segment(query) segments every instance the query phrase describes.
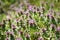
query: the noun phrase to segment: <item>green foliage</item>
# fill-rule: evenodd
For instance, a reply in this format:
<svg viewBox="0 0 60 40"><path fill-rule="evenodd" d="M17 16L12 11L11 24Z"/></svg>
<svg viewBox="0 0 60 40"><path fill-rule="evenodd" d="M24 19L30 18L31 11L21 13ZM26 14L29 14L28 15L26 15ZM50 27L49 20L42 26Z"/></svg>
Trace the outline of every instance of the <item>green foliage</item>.
<svg viewBox="0 0 60 40"><path fill-rule="evenodd" d="M29 1L32 5L36 5L39 6L40 2L40 0L29 0Z"/></svg>

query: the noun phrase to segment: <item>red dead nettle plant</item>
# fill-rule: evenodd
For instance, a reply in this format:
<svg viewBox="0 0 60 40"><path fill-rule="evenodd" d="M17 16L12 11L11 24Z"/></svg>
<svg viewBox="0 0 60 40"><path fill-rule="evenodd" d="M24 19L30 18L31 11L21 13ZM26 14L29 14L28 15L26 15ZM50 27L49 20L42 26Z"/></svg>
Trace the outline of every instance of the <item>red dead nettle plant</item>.
<svg viewBox="0 0 60 40"><path fill-rule="evenodd" d="M44 2L42 2L40 6L41 7L39 7L35 5L31 5L30 3L26 4L23 3L18 5L19 6L14 6L13 4L10 12L8 9L8 13L11 13L7 15L5 20L3 20L3 25L1 22L0 27L1 25L0 30L0 40L26 40L24 39L29 40L60 40L60 23L59 19L60 21L59 15L55 15L54 16L54 11L56 13L55 14L59 14L55 11L55 9L53 11L54 6L53 2L50 6L50 3L46 2L48 3ZM46 7L47 5L47 9ZM47 14L47 12L48 12L48 13Z"/></svg>

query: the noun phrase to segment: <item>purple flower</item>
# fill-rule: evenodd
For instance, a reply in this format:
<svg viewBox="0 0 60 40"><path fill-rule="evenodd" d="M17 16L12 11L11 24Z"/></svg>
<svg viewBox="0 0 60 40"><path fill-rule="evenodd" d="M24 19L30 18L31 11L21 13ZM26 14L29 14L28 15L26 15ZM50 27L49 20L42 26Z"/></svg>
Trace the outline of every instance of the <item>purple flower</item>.
<svg viewBox="0 0 60 40"><path fill-rule="evenodd" d="M20 37L16 38L16 40L22 40L21 36L20 38L18 38Z"/></svg>
<svg viewBox="0 0 60 40"><path fill-rule="evenodd" d="M14 32L12 31L10 31L10 35L14 35Z"/></svg>
<svg viewBox="0 0 60 40"><path fill-rule="evenodd" d="M42 32L46 32L46 28L42 28Z"/></svg>
<svg viewBox="0 0 60 40"><path fill-rule="evenodd" d="M20 9L19 8L15 8L15 11L18 13L20 13Z"/></svg>
<svg viewBox="0 0 60 40"><path fill-rule="evenodd" d="M54 19L54 16L51 16L51 19Z"/></svg>
<svg viewBox="0 0 60 40"><path fill-rule="evenodd" d="M5 40L9 40L8 36L6 39L5 37Z"/></svg>
<svg viewBox="0 0 60 40"><path fill-rule="evenodd" d="M60 33L60 27L58 27L57 26L56 31L59 31Z"/></svg>
<svg viewBox="0 0 60 40"><path fill-rule="evenodd" d="M29 10L32 10L32 6L30 4L28 7Z"/></svg>
<svg viewBox="0 0 60 40"><path fill-rule="evenodd" d="M38 40L43 40L43 38L41 37L39 37Z"/></svg>
<svg viewBox="0 0 60 40"><path fill-rule="evenodd" d="M10 32L7 31L6 34L8 36Z"/></svg>
<svg viewBox="0 0 60 40"><path fill-rule="evenodd" d="M35 23L33 19L29 19L29 24L34 24Z"/></svg>
<svg viewBox="0 0 60 40"><path fill-rule="evenodd" d="M27 38L30 38L30 35L29 34L25 34L26 39Z"/></svg>
<svg viewBox="0 0 60 40"><path fill-rule="evenodd" d="M26 14L29 13L29 10L27 10L23 12Z"/></svg>
<svg viewBox="0 0 60 40"><path fill-rule="evenodd" d="M20 21L20 18L13 19L16 21L16 23Z"/></svg>
<svg viewBox="0 0 60 40"><path fill-rule="evenodd" d="M20 30L19 33L22 34L23 34L23 31Z"/></svg>
<svg viewBox="0 0 60 40"><path fill-rule="evenodd" d="M52 14L48 14L47 17L50 19L54 19L53 15Z"/></svg>
<svg viewBox="0 0 60 40"><path fill-rule="evenodd" d="M37 35L41 34L39 32L35 32L36 36Z"/></svg>
<svg viewBox="0 0 60 40"><path fill-rule="evenodd" d="M11 26L13 30L17 28L16 27L13 23Z"/></svg>
<svg viewBox="0 0 60 40"><path fill-rule="evenodd" d="M9 35L14 35L14 32L12 31L9 32L8 30L6 33L7 37Z"/></svg>
<svg viewBox="0 0 60 40"><path fill-rule="evenodd" d="M50 27L53 28L56 26L53 24L51 24Z"/></svg>
<svg viewBox="0 0 60 40"><path fill-rule="evenodd" d="M48 13L50 14L47 14L47 17L51 17L52 14Z"/></svg>
<svg viewBox="0 0 60 40"><path fill-rule="evenodd" d="M25 15L29 17L30 15L29 10L28 10L24 12Z"/></svg>

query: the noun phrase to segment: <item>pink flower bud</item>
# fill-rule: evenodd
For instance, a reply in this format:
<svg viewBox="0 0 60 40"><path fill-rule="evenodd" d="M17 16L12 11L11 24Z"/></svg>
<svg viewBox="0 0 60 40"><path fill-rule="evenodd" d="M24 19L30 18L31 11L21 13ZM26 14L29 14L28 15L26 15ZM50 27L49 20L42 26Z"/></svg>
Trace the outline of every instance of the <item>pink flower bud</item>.
<svg viewBox="0 0 60 40"><path fill-rule="evenodd" d="M30 4L28 7L29 10L32 10L32 6Z"/></svg>
<svg viewBox="0 0 60 40"><path fill-rule="evenodd" d="M29 19L29 24L34 24L35 23L33 19Z"/></svg>
<svg viewBox="0 0 60 40"><path fill-rule="evenodd" d="M56 27L58 28L55 30L60 32L60 27Z"/></svg>
<svg viewBox="0 0 60 40"><path fill-rule="evenodd" d="M13 23L11 26L13 30L17 28L16 27Z"/></svg>
<svg viewBox="0 0 60 40"><path fill-rule="evenodd" d="M24 35L27 37L25 38L30 38L30 35L28 34Z"/></svg>
<svg viewBox="0 0 60 40"><path fill-rule="evenodd" d="M8 36L6 39L5 37L5 40L9 40Z"/></svg>

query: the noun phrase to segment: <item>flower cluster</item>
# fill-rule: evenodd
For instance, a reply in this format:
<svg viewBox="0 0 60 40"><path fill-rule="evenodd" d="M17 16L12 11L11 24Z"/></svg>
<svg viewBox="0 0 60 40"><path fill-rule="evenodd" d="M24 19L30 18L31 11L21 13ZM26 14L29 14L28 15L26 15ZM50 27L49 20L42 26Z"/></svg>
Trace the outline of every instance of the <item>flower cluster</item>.
<svg viewBox="0 0 60 40"><path fill-rule="evenodd" d="M8 15L6 15L6 19L4 19L2 23L0 25L0 40L60 40L60 18L58 14L59 13L54 10L52 9L54 8L50 8L48 9L44 6L48 6L48 2L46 5L46 3L42 3L40 7L39 7L35 5L34 6L30 4L26 5L22 4L18 4L20 5L17 7L14 6L11 10L13 11L8 11L8 13L7 11ZM46 11L47 9L47 13ZM22 7L22 5L23 5L23 6ZM43 5L43 6L42 7L42 5ZM56 14L56 15L55 16L55 14ZM58 15L58 16L57 17L57 15Z"/></svg>

